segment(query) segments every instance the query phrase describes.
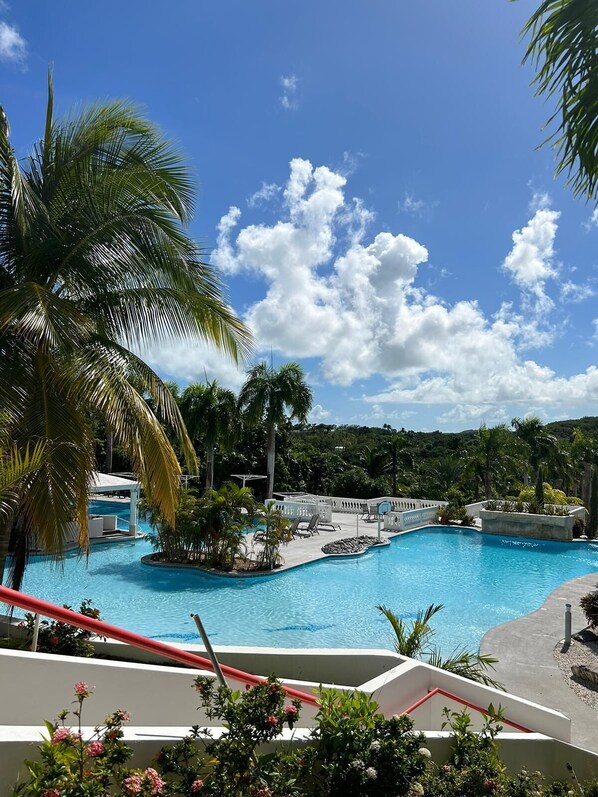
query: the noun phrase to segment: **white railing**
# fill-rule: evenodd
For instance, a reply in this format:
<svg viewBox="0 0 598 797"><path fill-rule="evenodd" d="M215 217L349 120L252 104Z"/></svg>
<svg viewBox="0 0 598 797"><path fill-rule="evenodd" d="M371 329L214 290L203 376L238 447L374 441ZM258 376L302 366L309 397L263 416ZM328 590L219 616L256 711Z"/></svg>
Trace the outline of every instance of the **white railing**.
<svg viewBox="0 0 598 797"><path fill-rule="evenodd" d="M390 512L384 515L384 529L387 531L402 531L419 526L426 525L435 522L437 517L439 504L430 506L401 512Z"/></svg>
<svg viewBox="0 0 598 797"><path fill-rule="evenodd" d="M275 507L285 518L290 519L300 518L308 520L315 514L319 514L321 522L330 523L332 519L332 514L330 506L322 502L310 502L302 500L303 501L277 501L273 502Z"/></svg>
<svg viewBox="0 0 598 797"><path fill-rule="evenodd" d="M333 512L356 514L361 514L366 503L372 515L376 512L378 504L384 501L389 501L393 507L393 511L399 512L436 506L443 502L436 500L407 498L403 497L383 496L375 498L365 499L342 497L318 496L309 496L309 499L327 503Z"/></svg>

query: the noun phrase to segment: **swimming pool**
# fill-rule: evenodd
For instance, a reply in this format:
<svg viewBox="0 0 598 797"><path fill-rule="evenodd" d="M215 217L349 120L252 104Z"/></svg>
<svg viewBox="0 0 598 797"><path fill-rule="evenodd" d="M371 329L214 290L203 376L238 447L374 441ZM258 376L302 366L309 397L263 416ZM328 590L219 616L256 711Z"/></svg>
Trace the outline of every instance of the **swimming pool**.
<svg viewBox="0 0 598 797"><path fill-rule="evenodd" d="M376 604L384 604L407 620L431 603L443 603L446 608L433 619L437 642L446 654L458 644L476 649L484 633L493 626L535 610L559 583L598 569L598 545L567 544L506 537L487 537L469 529L433 527L392 538L391 545L352 559L325 559L290 571L256 578L229 579L185 570L154 568L140 564L140 558L152 550L145 539L93 546L88 560L70 554L58 568L42 557L34 557L26 572L23 591L55 603L76 606L87 597L101 610L104 620L159 640L198 641L190 611L199 613L214 644L290 647L393 647L388 622L377 613Z"/></svg>

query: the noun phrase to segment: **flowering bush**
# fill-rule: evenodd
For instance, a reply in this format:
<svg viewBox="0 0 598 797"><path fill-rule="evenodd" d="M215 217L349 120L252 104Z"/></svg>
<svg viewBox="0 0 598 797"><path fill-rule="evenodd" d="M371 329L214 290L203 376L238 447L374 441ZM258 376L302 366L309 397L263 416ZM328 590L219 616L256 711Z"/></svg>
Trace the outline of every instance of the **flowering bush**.
<svg viewBox="0 0 598 797"><path fill-rule="evenodd" d="M119 710L107 717L103 726L95 728L91 738L84 739L82 732L82 711L84 701L92 694L92 690L83 682L78 682L74 688L76 708L71 712L65 710L60 714L56 723L45 722L49 738L40 745L41 761L27 761L30 780L15 787L15 794L24 797L105 797L112 784L119 779L123 766L131 755L130 749L122 740L122 724L130 718L125 711ZM64 724L70 713L77 719L75 729Z"/></svg>
<svg viewBox="0 0 598 797"><path fill-rule="evenodd" d="M30 778L15 788L16 797L160 797L362 797L389 795L400 797L545 797L598 796L598 781L579 785L571 768L572 781L544 784L540 773L522 772L511 778L500 759L496 737L500 730L501 713L490 706L482 732L473 733L469 715L446 712L446 724L452 728L453 750L446 764L434 765L423 735L413 730L412 720L404 715L384 718L369 695L330 690L322 691L316 725L303 747L278 744L273 752L271 742L299 720L300 702L288 702L283 688L273 677L241 693L216 685L212 679L199 677L193 683L208 718L220 720L226 730L216 739L196 725L185 739L161 750L150 768L132 769L126 767L132 751L123 740L122 724L130 719L126 711L118 710L84 739L81 718L84 701L93 693L84 681L75 684L75 710L61 712L57 723L46 723L48 738L40 745L41 761L27 762ZM78 720L74 729L64 723L70 713Z"/></svg>
<svg viewBox="0 0 598 797"><path fill-rule="evenodd" d="M41 620L39 628L37 647L37 652L88 657L92 657L95 648L87 641L94 635L90 632L58 621ZM91 600L87 599L80 604L79 613L85 616L95 619L101 619L99 609L93 607ZM35 619L35 615L27 613L25 617L25 624L27 629L29 644L32 644ZM64 608L71 610L71 606L64 604Z"/></svg>

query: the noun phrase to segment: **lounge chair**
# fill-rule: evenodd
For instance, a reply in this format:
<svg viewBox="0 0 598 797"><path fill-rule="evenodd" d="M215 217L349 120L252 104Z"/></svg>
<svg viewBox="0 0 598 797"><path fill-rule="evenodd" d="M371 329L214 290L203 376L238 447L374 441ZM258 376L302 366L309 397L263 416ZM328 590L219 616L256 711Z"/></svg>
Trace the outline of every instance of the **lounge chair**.
<svg viewBox="0 0 598 797"><path fill-rule="evenodd" d="M370 505L366 502L361 503L361 519L368 522L372 521L376 519L376 514L370 511Z"/></svg>
<svg viewBox="0 0 598 797"><path fill-rule="evenodd" d="M319 520L317 526L318 529L323 529L327 531L341 531L341 525L330 522L327 522Z"/></svg>
<svg viewBox="0 0 598 797"><path fill-rule="evenodd" d="M312 515L306 526L304 521L299 521L297 527L293 533L294 536L303 537L309 537L319 533L318 528L319 514L316 513Z"/></svg>

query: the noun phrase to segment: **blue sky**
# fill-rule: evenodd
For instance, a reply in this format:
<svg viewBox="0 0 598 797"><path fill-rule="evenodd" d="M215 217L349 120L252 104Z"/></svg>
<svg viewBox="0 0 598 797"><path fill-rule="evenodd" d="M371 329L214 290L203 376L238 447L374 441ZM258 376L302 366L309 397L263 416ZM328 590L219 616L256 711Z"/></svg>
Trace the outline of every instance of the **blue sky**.
<svg viewBox="0 0 598 797"><path fill-rule="evenodd" d="M553 152L537 148L552 105L532 96L530 67L520 65L524 49L518 32L537 4L502 0L343 0L289 2L232 0L207 3L194 0L102 2L15 0L0 7L0 93L18 153L25 156L42 130L47 66L53 64L58 113L97 98L126 97L140 104L184 152L198 179L199 201L191 232L202 242L221 271L233 307L255 332L256 359L273 351L275 364L292 358L303 364L314 391L313 422L352 423L450 431L503 422L534 412L546 421L595 413L598 393L597 216L593 206L573 199L562 178L553 180ZM143 353L160 374L183 384L209 376L238 389L244 373L213 350L183 342Z"/></svg>

